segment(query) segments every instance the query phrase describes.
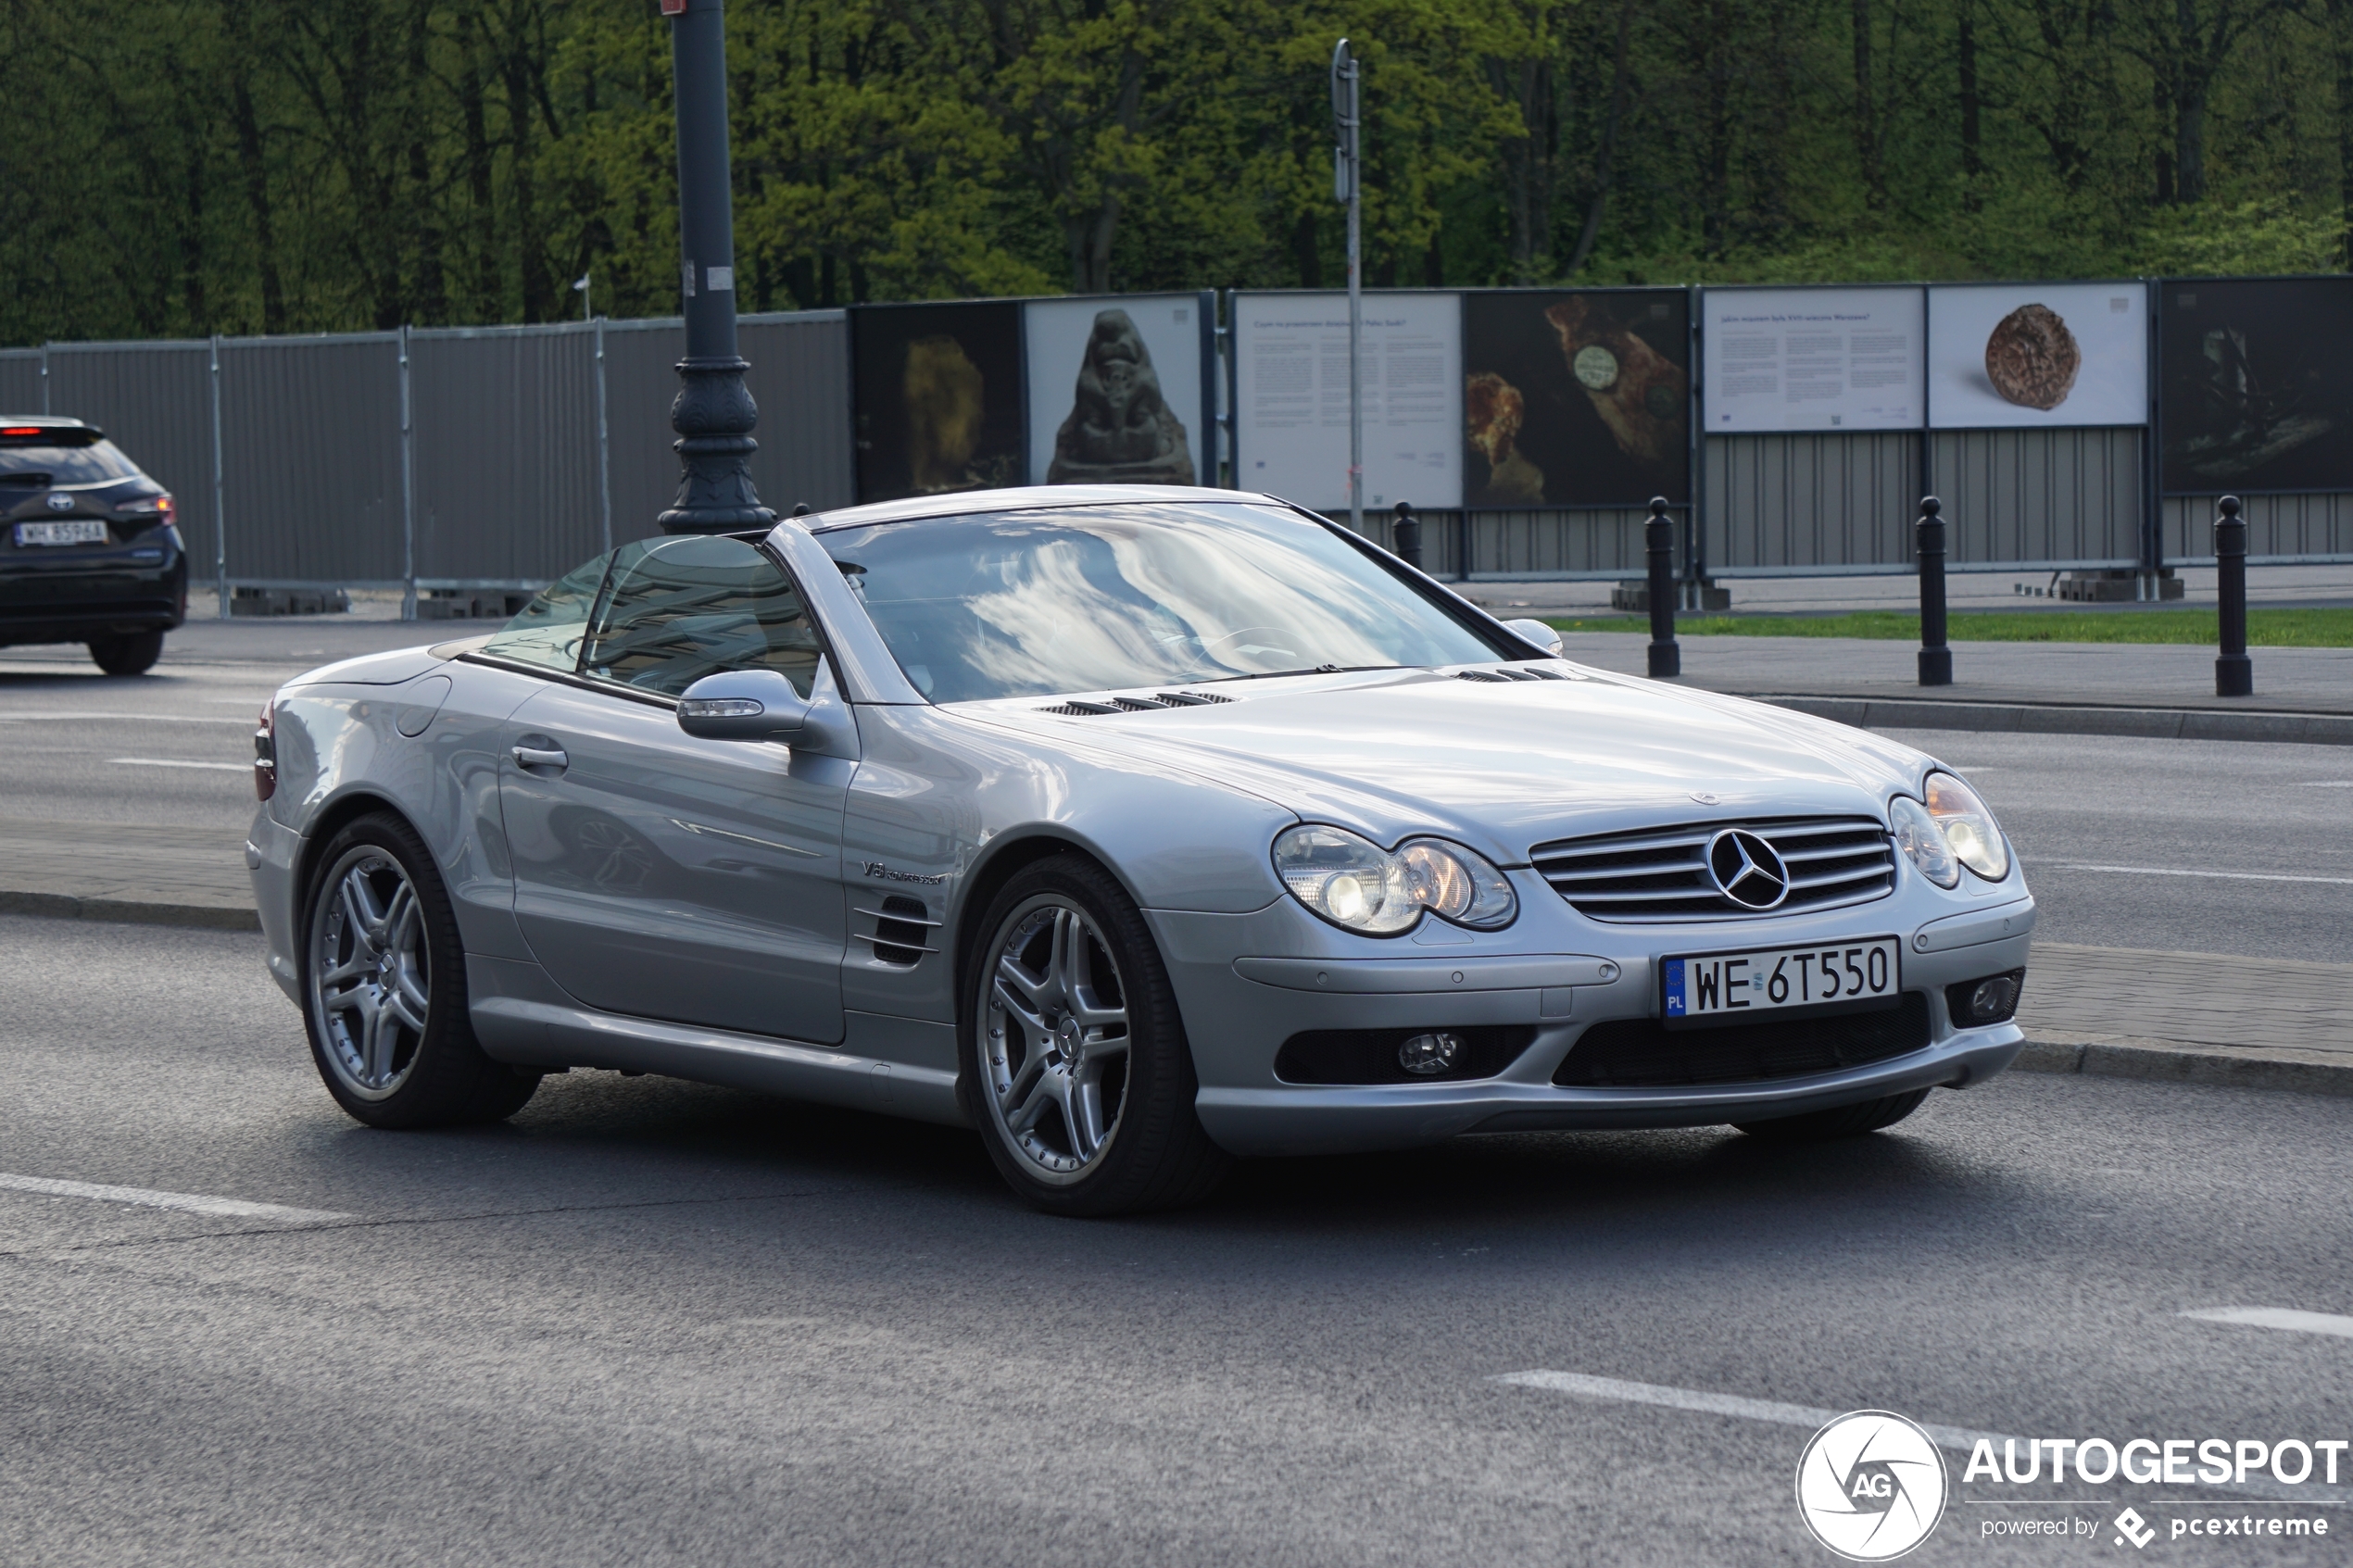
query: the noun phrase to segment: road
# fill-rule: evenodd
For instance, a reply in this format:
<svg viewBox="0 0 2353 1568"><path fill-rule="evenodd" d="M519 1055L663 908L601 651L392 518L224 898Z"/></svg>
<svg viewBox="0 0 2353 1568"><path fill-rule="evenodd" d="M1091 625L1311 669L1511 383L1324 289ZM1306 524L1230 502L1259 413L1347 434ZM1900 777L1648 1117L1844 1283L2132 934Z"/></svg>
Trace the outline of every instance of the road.
<svg viewBox="0 0 2353 1568"><path fill-rule="evenodd" d="M2216 1306L2347 1312L2353 1101L2035 1074L1939 1097L1894 1134L1823 1149L1781 1149L1718 1131L1486 1138L1407 1155L1246 1164L1205 1209L1142 1222L1057 1222L1016 1206L970 1135L650 1078L579 1072L555 1081L508 1127L456 1134L375 1134L342 1119L312 1078L293 1010L262 977L254 936L0 918L10 979L0 990L0 1173L287 1206L314 1217L227 1216L0 1189L0 1534L8 1563L1311 1563L1821 1562L1790 1500L1802 1428L1494 1381L1539 1370L2031 1436L2353 1436L2353 1339L2184 1319ZM1980 1542L1987 1518L2114 1513L2126 1500L2158 1520L2215 1510L2151 1502L2201 1489L1961 1483L1950 1512L1915 1561L2046 1561L2108 1543ZM2264 1545L2255 1562L2341 1561L2338 1542Z"/></svg>
<svg viewBox="0 0 2353 1568"><path fill-rule="evenodd" d="M2353 837L2342 826L2353 801L2353 747L1900 731L1899 737L1966 770L2017 841L2043 910L2043 939L2092 946L2353 962ZM277 684L326 658L430 639L435 629L386 623L197 623L179 635L157 674L130 681L106 678L69 650L6 650L0 666L0 818L57 823L161 822L234 833L253 812L249 775L252 721ZM447 636L477 629L459 622Z"/></svg>
<svg viewBox="0 0 2353 1568"><path fill-rule="evenodd" d="M1312 1563L1824 1562L1790 1499L1804 1426L1721 1411L1723 1396L1825 1411L1883 1407L1928 1423L2020 1436L2353 1437L2353 1337L2184 1318L2224 1307L2353 1315L2353 1101L2037 1073L1943 1095L1893 1133L1827 1149L1780 1149L1720 1131L1478 1138L1407 1155L1245 1164L1204 1209L1140 1222L1053 1222L1013 1203L971 1135L648 1077L573 1072L500 1129L399 1135L359 1129L327 1100L251 935L0 916L0 1544L3 1563ZM2341 822L2353 759L2336 748L1907 733L1979 782L2026 855L2052 941L2353 962L2353 869ZM9 816L45 823L244 825L251 712L281 676L315 660L299 627L228 628L143 682L10 656L0 674L0 780ZM2127 1502L2163 1524L2278 1501L2205 1488L1968 1482L1950 1453L1956 1500L1914 1562L2114 1556L2107 1524ZM2352 1462L2338 1487L2291 1489L2296 1516L2332 1518L2338 1541L2152 1544L2173 1562L2339 1562L2353 1519ZM2082 1541L1985 1539L1989 1520L2067 1516L2100 1525Z"/></svg>

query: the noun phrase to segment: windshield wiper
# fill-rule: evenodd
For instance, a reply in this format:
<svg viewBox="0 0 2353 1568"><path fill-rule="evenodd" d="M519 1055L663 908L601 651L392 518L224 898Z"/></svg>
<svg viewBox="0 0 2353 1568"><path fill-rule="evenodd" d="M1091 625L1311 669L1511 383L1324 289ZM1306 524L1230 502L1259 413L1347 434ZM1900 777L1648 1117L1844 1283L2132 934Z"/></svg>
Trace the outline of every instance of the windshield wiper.
<svg viewBox="0 0 2353 1568"><path fill-rule="evenodd" d="M1306 668L1241 674L1194 682L1186 684L1221 684L1225 682L1302 676L1311 674L1353 672L1409 668L1402 665L1369 665L1343 667L1333 663Z"/></svg>

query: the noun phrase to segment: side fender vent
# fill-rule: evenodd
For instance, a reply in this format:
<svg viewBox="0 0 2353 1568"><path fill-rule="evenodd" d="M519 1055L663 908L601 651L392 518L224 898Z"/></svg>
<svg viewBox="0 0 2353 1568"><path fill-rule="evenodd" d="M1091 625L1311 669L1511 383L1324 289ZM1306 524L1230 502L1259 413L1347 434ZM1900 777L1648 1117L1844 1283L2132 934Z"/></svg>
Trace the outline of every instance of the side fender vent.
<svg viewBox="0 0 2353 1568"><path fill-rule="evenodd" d="M920 899L896 895L885 897L879 909L860 909L856 912L875 922L874 934L862 937L871 945L876 960L895 965L912 968L925 955L937 951L930 945L931 935L942 922L930 918L925 905Z"/></svg>

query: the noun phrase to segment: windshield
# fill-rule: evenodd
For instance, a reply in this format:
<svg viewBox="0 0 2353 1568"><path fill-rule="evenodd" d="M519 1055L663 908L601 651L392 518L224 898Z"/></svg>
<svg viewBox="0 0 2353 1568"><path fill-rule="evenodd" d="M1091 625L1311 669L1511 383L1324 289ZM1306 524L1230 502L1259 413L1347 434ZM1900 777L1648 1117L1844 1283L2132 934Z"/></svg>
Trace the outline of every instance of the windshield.
<svg viewBox="0 0 2353 1568"><path fill-rule="evenodd" d="M1241 503L1140 504L947 517L827 531L817 535L853 587L912 684L934 701L944 702L1205 682L1323 669L1415 667L1493 660L1499 651L1329 530L1284 510Z"/></svg>
<svg viewBox="0 0 2353 1568"><path fill-rule="evenodd" d="M0 475L46 474L48 483L59 486L95 483L137 476L140 470L111 441L101 440L86 445L44 444L0 445Z"/></svg>

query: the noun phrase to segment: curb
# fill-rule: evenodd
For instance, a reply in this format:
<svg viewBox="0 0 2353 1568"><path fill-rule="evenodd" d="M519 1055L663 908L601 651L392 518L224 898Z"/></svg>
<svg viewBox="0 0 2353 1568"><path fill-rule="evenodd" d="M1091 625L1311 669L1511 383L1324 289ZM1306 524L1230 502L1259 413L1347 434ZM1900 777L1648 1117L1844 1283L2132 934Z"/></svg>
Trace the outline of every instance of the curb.
<svg viewBox="0 0 2353 1568"><path fill-rule="evenodd" d="M2106 1035L2088 1035L2071 1039L2030 1038L2011 1066L2014 1071L2099 1076L2253 1089L2277 1090L2330 1097L2353 1097L2353 1053L2340 1060L2317 1052L2256 1054L2197 1045Z"/></svg>
<svg viewBox="0 0 2353 1568"><path fill-rule="evenodd" d="M2202 740L2353 746L2353 715L2202 709L2177 709L1855 697L1763 693L1730 693L1860 728L1916 728Z"/></svg>
<svg viewBox="0 0 2353 1568"><path fill-rule="evenodd" d="M164 904L57 894L0 890L0 913L50 918L258 933L262 929L256 909L229 906Z"/></svg>

